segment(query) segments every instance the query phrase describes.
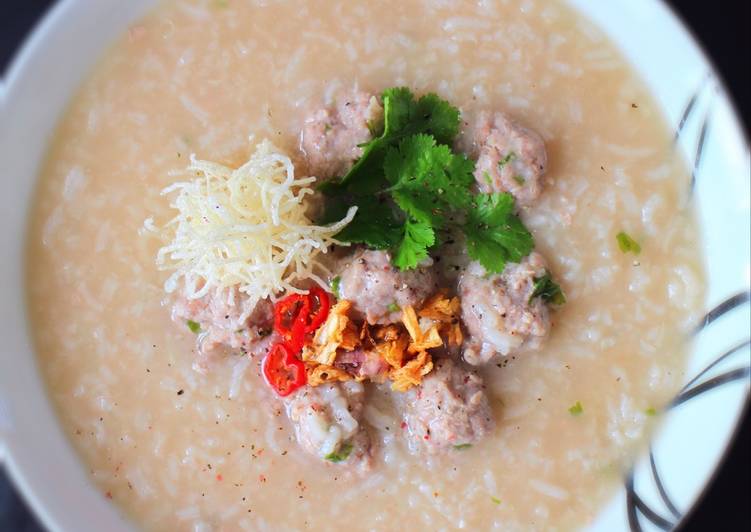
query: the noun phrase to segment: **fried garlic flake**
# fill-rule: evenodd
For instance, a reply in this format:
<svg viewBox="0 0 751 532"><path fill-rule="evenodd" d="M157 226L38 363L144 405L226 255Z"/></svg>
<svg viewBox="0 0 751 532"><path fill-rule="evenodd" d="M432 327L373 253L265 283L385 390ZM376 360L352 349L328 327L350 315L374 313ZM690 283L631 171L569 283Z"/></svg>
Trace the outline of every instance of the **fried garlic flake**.
<svg viewBox="0 0 751 532"><path fill-rule="evenodd" d="M317 386L329 382L340 381L342 382L354 379L351 375L343 370L332 366L324 365L319 365L315 366L307 366L307 375L308 383L312 386Z"/></svg>
<svg viewBox="0 0 751 532"><path fill-rule="evenodd" d="M395 369L399 369L403 366L406 350L409 344L409 338L405 332L395 339L381 342L376 344L376 351L384 360L390 366Z"/></svg>
<svg viewBox="0 0 751 532"><path fill-rule="evenodd" d="M460 299L456 297L450 299L446 297L444 291L439 291L425 302L425 303L418 313L420 317L432 319L443 323L452 322L458 317L460 310Z"/></svg>
<svg viewBox="0 0 751 532"><path fill-rule="evenodd" d="M322 326L316 331L312 343L304 347L302 354L303 361L332 366L336 357L337 349L352 350L359 344L359 333L347 314L351 307L351 302L342 299L330 309L328 317Z"/></svg>
<svg viewBox="0 0 751 532"><path fill-rule="evenodd" d="M427 350L445 345L460 346L464 339L459 322L460 302L457 297L448 298L444 290L429 298L418 312L411 306L405 306L402 310L401 323L385 325L356 324L348 317L352 307L351 301L341 300L332 307L324 324L317 330L311 343L303 348L302 358L305 362L309 385L315 386L329 382L351 380L357 378L342 367L334 366L338 355L358 348L373 351L390 367L388 377L392 382L392 389L402 392L421 383L423 377L433 369L432 357ZM364 380L361 375L357 380Z"/></svg>
<svg viewBox="0 0 751 532"><path fill-rule="evenodd" d="M454 347L458 347L462 345L463 339L463 335L460 324L458 322L452 325L450 324L445 324L444 327L446 330L445 334L448 345Z"/></svg>
<svg viewBox="0 0 751 532"><path fill-rule="evenodd" d="M420 384L423 376L428 374L433 368L432 358L430 354L423 350L413 359L408 362L401 368L392 370L389 377L392 381L392 390L403 392L412 387Z"/></svg>
<svg viewBox="0 0 751 532"><path fill-rule="evenodd" d="M428 349L442 346L443 342L435 324L431 324L427 330L423 332L414 309L410 306L405 306L402 315L402 320L412 340L408 349L410 353L418 353Z"/></svg>

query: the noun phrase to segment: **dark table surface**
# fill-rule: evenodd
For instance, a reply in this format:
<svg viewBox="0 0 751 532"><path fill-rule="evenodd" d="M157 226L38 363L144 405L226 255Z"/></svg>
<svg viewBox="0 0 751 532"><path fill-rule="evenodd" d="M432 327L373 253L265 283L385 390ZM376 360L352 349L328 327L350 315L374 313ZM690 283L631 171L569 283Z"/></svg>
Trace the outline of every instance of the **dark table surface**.
<svg viewBox="0 0 751 532"><path fill-rule="evenodd" d="M704 46L724 80L737 106L747 131L750 123L751 93L749 89L751 37L751 0L718 0L714 2L687 0L669 0ZM751 531L749 504L751 500L751 468L749 457L751 446L751 415L747 415L733 446L710 488L684 527L684 531ZM0 75L4 72L6 65L33 25L53 2L49 0L0 0ZM43 530L17 493L4 472L0 468L0 532L35 532Z"/></svg>

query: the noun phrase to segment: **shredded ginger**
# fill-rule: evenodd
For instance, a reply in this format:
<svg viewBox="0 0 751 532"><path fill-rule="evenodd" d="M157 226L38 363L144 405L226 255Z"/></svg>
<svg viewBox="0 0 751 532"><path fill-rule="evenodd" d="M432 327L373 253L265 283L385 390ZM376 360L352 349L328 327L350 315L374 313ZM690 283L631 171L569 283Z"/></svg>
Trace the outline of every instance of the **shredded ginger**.
<svg viewBox="0 0 751 532"><path fill-rule="evenodd" d="M328 271L317 259L331 244L344 245L332 237L353 219L357 208L350 208L342 220L326 226L315 226L306 215L305 196L314 194L309 186L315 181L315 177L295 178L294 164L268 140L258 144L249 161L236 169L192 157L188 172L199 177L187 182L178 182L163 190L162 195L178 193L170 206L178 211L177 215L163 227L164 236L171 241L158 251L157 264L161 270L175 270L165 283L165 292L172 293L184 282L186 296L190 299L199 299L212 290L235 286L251 298L251 306L263 298L274 298L279 292L297 293L306 292L295 286L297 281L312 279L325 288L326 284L317 273Z"/></svg>

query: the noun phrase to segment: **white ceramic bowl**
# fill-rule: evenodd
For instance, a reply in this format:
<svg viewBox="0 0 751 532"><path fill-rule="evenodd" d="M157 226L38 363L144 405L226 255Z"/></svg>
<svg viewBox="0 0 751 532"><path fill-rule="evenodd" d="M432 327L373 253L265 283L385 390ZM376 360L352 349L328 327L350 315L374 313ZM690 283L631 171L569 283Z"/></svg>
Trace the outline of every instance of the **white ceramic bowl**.
<svg viewBox="0 0 751 532"><path fill-rule="evenodd" d="M661 427L646 456L641 457L619 491L597 519L592 528L605 531L670 529L679 523L699 497L721 459L746 404L749 391L749 220L749 149L721 83L694 40L664 4L656 0L568 0L613 39L646 82L676 133L676 142L694 168L695 184L692 201L697 202L709 282L706 321L697 327L697 344L690 358L687 385L664 415ZM0 197L1 247L4 257L0 265L4 291L0 307L0 330L4 342L0 360L0 456L27 500L50 530L115 532L132 528L94 487L58 423L36 366L25 309L23 257L27 215L37 173L56 123L75 90L110 41L156 2L152 0L63 0L49 13L18 55L0 91L0 157L5 194Z"/></svg>

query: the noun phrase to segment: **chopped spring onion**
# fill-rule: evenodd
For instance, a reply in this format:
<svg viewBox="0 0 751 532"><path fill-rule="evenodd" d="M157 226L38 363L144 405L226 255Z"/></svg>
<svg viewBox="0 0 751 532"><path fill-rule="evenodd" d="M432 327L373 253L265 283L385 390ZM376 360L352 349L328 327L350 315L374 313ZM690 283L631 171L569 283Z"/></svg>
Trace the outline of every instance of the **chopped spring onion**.
<svg viewBox="0 0 751 532"><path fill-rule="evenodd" d="M516 154L512 151L507 154L503 159L499 161L498 165L499 169L501 169L507 164L516 158Z"/></svg>
<svg viewBox="0 0 751 532"><path fill-rule="evenodd" d="M617 242L620 249L623 253L627 253L632 252L637 255L641 252L641 248L640 244L624 231L620 231L616 236Z"/></svg>
<svg viewBox="0 0 751 532"><path fill-rule="evenodd" d="M324 457L325 459L334 463L339 463L345 461L349 456L353 448L351 443L344 443L340 448L338 452L333 452L329 454Z"/></svg>
<svg viewBox="0 0 751 532"><path fill-rule="evenodd" d="M332 279L330 286L332 292L337 298L338 300L340 297L340 287L341 279L338 275Z"/></svg>
<svg viewBox="0 0 751 532"><path fill-rule="evenodd" d="M547 270L541 278L535 278L535 281L533 291L529 299L530 303L535 297L541 297L546 302L552 303L556 305L561 305L566 302L566 298L560 286L552 280L550 273Z"/></svg>

